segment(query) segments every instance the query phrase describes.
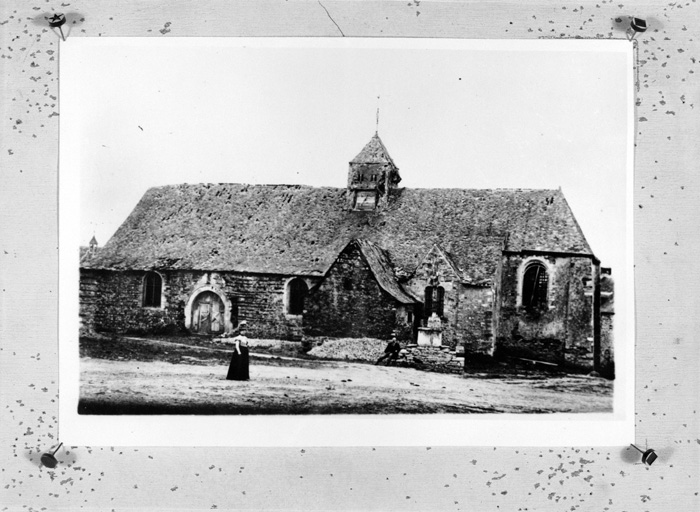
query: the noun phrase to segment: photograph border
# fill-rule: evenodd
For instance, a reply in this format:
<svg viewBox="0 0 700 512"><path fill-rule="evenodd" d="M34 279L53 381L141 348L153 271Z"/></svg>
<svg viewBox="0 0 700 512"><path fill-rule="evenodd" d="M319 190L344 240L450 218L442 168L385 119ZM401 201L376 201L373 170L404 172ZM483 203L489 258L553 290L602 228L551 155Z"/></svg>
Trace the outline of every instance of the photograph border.
<svg viewBox="0 0 700 512"><path fill-rule="evenodd" d="M74 445L149 446L408 446L424 445L445 446L607 446L626 444L634 439L634 314L630 310L627 333L630 338L621 351L616 350L624 367L615 383L615 412L611 414L562 414L542 416L498 414L497 417L453 415L396 417L379 415L365 416L244 417L128 416L85 417L77 414L78 381L75 366L77 357L78 307L77 302L78 256L75 250L79 245L74 227L79 216L78 205L73 195L80 185L78 175L66 171L80 165L63 146L60 152L59 209L59 256L60 268L59 311L60 417L62 438ZM632 46L623 41L557 40L535 41L511 41L495 40L487 43L503 49L517 47L519 51L528 46L567 46L573 48L582 44L600 48L614 48L627 54L630 105L628 109L627 208L628 238L625 242L628 254L632 256L632 206L634 110ZM633 305L633 270L626 271L628 296L622 299ZM331 40L336 44L348 44L332 38L291 38L296 42L306 41L316 44ZM358 39L351 40L365 44L395 44L395 39ZM438 40L439 45L466 45L468 40ZM232 428L247 435L237 436L233 445L228 434ZM410 39L410 44L421 44L432 40ZM252 38L249 44L260 43L262 38ZM243 44L247 38L233 38ZM287 38L274 38L278 43Z"/></svg>

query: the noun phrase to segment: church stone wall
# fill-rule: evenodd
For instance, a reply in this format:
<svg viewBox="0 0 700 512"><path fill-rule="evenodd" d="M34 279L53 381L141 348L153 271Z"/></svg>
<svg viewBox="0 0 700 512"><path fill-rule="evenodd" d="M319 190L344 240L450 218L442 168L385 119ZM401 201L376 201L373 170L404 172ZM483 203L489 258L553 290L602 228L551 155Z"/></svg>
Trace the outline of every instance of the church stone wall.
<svg viewBox="0 0 700 512"><path fill-rule="evenodd" d="M88 271L82 270L81 275L80 297L82 321L87 331L93 330L105 332L131 333L146 332L161 332L177 328L179 321L179 315L173 304L168 301L169 289L167 276L161 274L163 281L162 308L142 307L144 272L130 271L120 272L96 270Z"/></svg>
<svg viewBox="0 0 700 512"><path fill-rule="evenodd" d="M601 316L601 351L600 372L602 376L610 378L614 377L615 373L613 335L613 322L614 314L610 313L603 313Z"/></svg>
<svg viewBox="0 0 700 512"><path fill-rule="evenodd" d="M256 275L227 272L179 271L159 271L163 281L161 308L142 307L142 285L145 272L134 272L82 270L81 274L80 311L84 332L96 331L126 333L150 333L185 330L185 306L196 288L208 285L224 296L232 304L230 321L234 325L243 320L247 321L249 334L253 337L299 340L302 335L302 318L298 315L287 315L284 302L285 286L290 276ZM310 278L307 283L314 284Z"/></svg>
<svg viewBox="0 0 700 512"><path fill-rule="evenodd" d="M311 292L307 300L306 311L304 318L304 334L310 336L351 337L355 338L366 337L388 339L396 328L399 332L399 338L405 338L410 331L405 309L390 295L380 287L357 245L351 243L339 256L319 286Z"/></svg>
<svg viewBox="0 0 700 512"><path fill-rule="evenodd" d="M493 342L492 329L493 294L490 287L465 285L447 260L442 251L435 246L417 268L408 285L414 295L425 301L425 287L430 286L441 286L444 290L444 306L442 319L442 344L453 349L459 346L464 346L466 350L481 352L491 352ZM423 314L422 325L427 321L427 315Z"/></svg>
<svg viewBox="0 0 700 512"><path fill-rule="evenodd" d="M495 314L496 318L496 354L529 358L583 367L593 367L594 347L594 298L596 287L597 267L589 258L561 256L525 256L520 254L502 255L501 267L497 274ZM547 308L539 313L528 312L521 305L521 278L524 264L535 259L547 265L549 280Z"/></svg>
<svg viewBox="0 0 700 512"><path fill-rule="evenodd" d="M231 324L235 326L242 321L247 321L248 336L261 338L301 340L301 317L297 315L287 315L284 301L286 284L290 277L285 276L258 274L245 274L229 272L206 272L196 271L186 272L178 271L171 274L172 291L171 300L176 300L182 311L196 286L209 285L222 293L231 304Z"/></svg>
<svg viewBox="0 0 700 512"><path fill-rule="evenodd" d="M80 269L79 297L79 327L80 335L87 335L93 333L95 329L95 319L98 308L98 303L100 295L99 290L99 277L96 272Z"/></svg>
<svg viewBox="0 0 700 512"><path fill-rule="evenodd" d="M461 309L455 330L456 335L462 339L465 350L470 352L491 354L493 350L493 293L491 287L481 287L461 285L460 300Z"/></svg>

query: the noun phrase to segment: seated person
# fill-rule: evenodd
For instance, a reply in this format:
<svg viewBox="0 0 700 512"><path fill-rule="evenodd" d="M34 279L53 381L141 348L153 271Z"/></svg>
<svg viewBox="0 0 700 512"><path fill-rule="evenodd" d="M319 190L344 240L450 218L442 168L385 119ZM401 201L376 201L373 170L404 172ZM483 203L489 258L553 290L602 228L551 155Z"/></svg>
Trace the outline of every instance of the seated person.
<svg viewBox="0 0 700 512"><path fill-rule="evenodd" d="M393 361L398 360L399 354L401 350L401 344L397 341L395 333L391 340L386 347L383 355L377 360L375 364L378 365L381 363L385 362L387 365Z"/></svg>

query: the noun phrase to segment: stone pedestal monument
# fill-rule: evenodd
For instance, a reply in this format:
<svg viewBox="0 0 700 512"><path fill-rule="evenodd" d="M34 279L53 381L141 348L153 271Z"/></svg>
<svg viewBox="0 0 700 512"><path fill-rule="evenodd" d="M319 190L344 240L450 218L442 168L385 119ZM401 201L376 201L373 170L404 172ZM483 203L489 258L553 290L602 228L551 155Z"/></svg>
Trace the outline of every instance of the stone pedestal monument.
<svg viewBox="0 0 700 512"><path fill-rule="evenodd" d="M442 321L434 312L427 322L427 327L420 327L418 330L417 344L420 346L442 346Z"/></svg>

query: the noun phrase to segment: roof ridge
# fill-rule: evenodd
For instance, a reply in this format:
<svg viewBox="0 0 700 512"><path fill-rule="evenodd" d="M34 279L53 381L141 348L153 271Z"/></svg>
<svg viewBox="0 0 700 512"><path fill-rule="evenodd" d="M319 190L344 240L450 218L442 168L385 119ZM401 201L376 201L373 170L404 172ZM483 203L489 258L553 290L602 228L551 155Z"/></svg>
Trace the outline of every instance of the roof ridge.
<svg viewBox="0 0 700 512"><path fill-rule="evenodd" d="M222 186L245 187L280 187L304 189L346 189L345 186L318 185L283 183L259 183L225 182L213 183L200 182L196 183L182 183L157 185L148 188L147 190L170 189L184 187ZM561 193L561 189L539 188L476 188L454 187L396 187L402 190L417 191L451 191L474 192L480 191L487 192L499 191L506 192L534 192Z"/></svg>
<svg viewBox="0 0 700 512"><path fill-rule="evenodd" d="M512 187L508 188L504 187L488 188L476 188L454 187L432 187L428 188L422 187L403 187L401 188L412 190L449 190L472 191L488 191L493 192L493 191L516 192L544 192L553 193L560 192L560 189L556 188L532 188Z"/></svg>
<svg viewBox="0 0 700 512"><path fill-rule="evenodd" d="M226 182L212 183L201 182L197 183L184 183L157 185L158 186L149 187L149 189L159 189L183 187L221 186L261 187L281 187L304 188L345 188L341 187L322 186L304 184L282 183L258 183Z"/></svg>

